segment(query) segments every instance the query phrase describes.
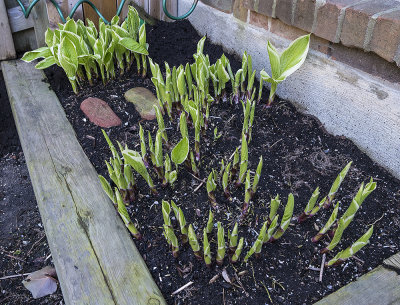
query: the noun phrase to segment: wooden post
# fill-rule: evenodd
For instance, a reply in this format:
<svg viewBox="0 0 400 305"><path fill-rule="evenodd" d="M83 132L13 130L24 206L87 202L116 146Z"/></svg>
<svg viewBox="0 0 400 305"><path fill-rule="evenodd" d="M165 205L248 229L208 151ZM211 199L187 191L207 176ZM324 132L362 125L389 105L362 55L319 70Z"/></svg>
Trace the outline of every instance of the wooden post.
<svg viewBox="0 0 400 305"><path fill-rule="evenodd" d="M2 40L0 44L0 60L16 58L16 53L15 49L11 30L9 22L6 8L4 0L0 0L0 32L2 36Z"/></svg>
<svg viewBox="0 0 400 305"><path fill-rule="evenodd" d="M33 8L31 13L33 16L34 27L37 44L38 47L42 47L45 46L45 33L47 29L49 26L49 22L47 14L47 9L46 4L44 1L40 1L36 3L36 4Z"/></svg>

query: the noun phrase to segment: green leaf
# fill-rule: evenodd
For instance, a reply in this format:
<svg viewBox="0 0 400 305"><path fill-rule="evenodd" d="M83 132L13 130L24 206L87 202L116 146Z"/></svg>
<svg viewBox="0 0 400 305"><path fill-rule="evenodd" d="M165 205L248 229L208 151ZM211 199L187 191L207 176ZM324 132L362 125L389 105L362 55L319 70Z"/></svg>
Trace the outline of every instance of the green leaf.
<svg viewBox="0 0 400 305"><path fill-rule="evenodd" d="M290 44L288 48L284 50L280 57L280 61L281 73L279 80L283 80L290 75L296 71L304 62L307 56L308 50L309 50L310 34L308 34L298 38Z"/></svg>
<svg viewBox="0 0 400 305"><path fill-rule="evenodd" d="M69 31L75 34L77 34L77 25L74 19L71 19L69 20L65 23L64 28L65 31Z"/></svg>
<svg viewBox="0 0 400 305"><path fill-rule="evenodd" d="M148 52L146 48L133 39L131 38L123 38L118 42L127 49L133 52L145 55L148 55Z"/></svg>
<svg viewBox="0 0 400 305"><path fill-rule="evenodd" d="M78 65L78 57L75 46L74 45L69 38L65 37L61 40L60 46L58 52L58 59L62 68L63 68L67 75L69 79L73 80L75 77L77 71Z"/></svg>
<svg viewBox="0 0 400 305"><path fill-rule="evenodd" d="M138 173L144 178L151 188L154 187L153 182L143 162L142 157L138 152L132 150L126 149L122 152L125 162L132 166L134 170Z"/></svg>
<svg viewBox="0 0 400 305"><path fill-rule="evenodd" d="M38 63L35 67L37 69L45 69L55 64L56 64L56 62L54 56L51 55Z"/></svg>
<svg viewBox="0 0 400 305"><path fill-rule="evenodd" d="M189 141L187 137L181 139L179 143L174 147L171 153L171 160L177 165L183 163L187 158L189 151Z"/></svg>
<svg viewBox="0 0 400 305"><path fill-rule="evenodd" d="M276 50L268 40L267 51L268 51L271 68L272 76L275 80L278 79L281 73L280 68L281 70L280 61L280 57Z"/></svg>
<svg viewBox="0 0 400 305"><path fill-rule="evenodd" d="M30 62L36 59L40 58L44 58L49 56L53 54L52 53L49 47L42 47L35 50L31 51L25 53L21 59L22 60L26 62Z"/></svg>
<svg viewBox="0 0 400 305"><path fill-rule="evenodd" d="M204 45L206 38L206 36L203 36L199 41L197 45L197 54L201 54L203 53Z"/></svg>

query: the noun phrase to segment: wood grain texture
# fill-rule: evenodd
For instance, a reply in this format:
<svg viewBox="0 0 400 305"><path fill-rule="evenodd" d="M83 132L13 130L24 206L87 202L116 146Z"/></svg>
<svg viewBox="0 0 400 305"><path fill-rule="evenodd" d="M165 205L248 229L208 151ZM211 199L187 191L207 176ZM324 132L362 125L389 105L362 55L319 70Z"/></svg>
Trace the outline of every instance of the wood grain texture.
<svg viewBox="0 0 400 305"><path fill-rule="evenodd" d="M167 0L167 4L166 6L169 13L174 16L178 16L178 0ZM174 21L166 16L163 10L162 5L161 8L161 15L160 20L162 20L170 22Z"/></svg>
<svg viewBox="0 0 400 305"><path fill-rule="evenodd" d="M38 47L42 47L46 45L45 42L45 33L47 29L49 26L49 22L47 12L46 4L44 1L40 1L36 3L31 12L33 16L33 18L35 33L37 44Z"/></svg>
<svg viewBox="0 0 400 305"><path fill-rule="evenodd" d="M385 305L400 304L400 275L399 273L400 253L399 253L384 261L383 266L380 266L351 283L326 297L314 305Z"/></svg>
<svg viewBox="0 0 400 305"><path fill-rule="evenodd" d="M7 13L11 30L12 34L13 33L21 31L32 28L34 27L34 23L31 15L27 18L26 19L20 7L14 7L7 10Z"/></svg>
<svg viewBox="0 0 400 305"><path fill-rule="evenodd" d="M91 1L97 8L105 18L109 21L115 16L117 8L117 4L116 0L91 0ZM92 9L90 5L86 4L84 4L83 8L84 16L85 20L89 19L94 22L95 25L98 26L99 17L96 12Z"/></svg>
<svg viewBox="0 0 400 305"><path fill-rule="evenodd" d="M66 304L117 304L121 305L136 304L156 305L165 303L144 262L113 206L102 190L96 172L80 146L60 104L55 94L44 81L45 77L42 71L34 69L34 65L18 61L2 62L2 68L16 124L30 174L34 190Z"/></svg>
<svg viewBox="0 0 400 305"><path fill-rule="evenodd" d="M57 10L53 4L48 0L46 0L46 4L48 17L49 21L49 25L52 29L57 28L58 28L58 23L62 22ZM55 0L58 4L65 18L68 16L74 6L78 1L79 0ZM73 19L76 20L80 19L83 20L83 10L82 5L80 5L75 12Z"/></svg>
<svg viewBox="0 0 400 305"><path fill-rule="evenodd" d="M14 33L13 32L14 46L17 53L24 52L31 50L37 49L37 45L34 28L32 26L32 28L21 31Z"/></svg>
<svg viewBox="0 0 400 305"><path fill-rule="evenodd" d="M0 60L11 59L15 58L16 54L13 39L11 30L9 22L6 8L4 0L0 0L0 31L2 38L2 40L0 44Z"/></svg>

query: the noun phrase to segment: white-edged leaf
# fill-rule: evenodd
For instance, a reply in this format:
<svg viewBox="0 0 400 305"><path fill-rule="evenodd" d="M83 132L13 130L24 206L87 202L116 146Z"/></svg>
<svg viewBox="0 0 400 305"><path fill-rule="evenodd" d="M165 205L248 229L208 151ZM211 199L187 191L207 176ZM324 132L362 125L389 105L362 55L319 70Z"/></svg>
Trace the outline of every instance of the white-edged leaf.
<svg viewBox="0 0 400 305"><path fill-rule="evenodd" d="M189 151L189 141L187 137L182 138L180 141L174 148L171 153L171 159L176 165L183 163L187 158Z"/></svg>

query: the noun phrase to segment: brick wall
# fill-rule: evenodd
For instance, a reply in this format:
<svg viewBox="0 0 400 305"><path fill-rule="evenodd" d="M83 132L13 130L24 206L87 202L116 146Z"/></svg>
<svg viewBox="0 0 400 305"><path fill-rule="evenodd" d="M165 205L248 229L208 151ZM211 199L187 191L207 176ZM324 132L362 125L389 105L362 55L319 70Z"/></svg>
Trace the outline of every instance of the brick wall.
<svg viewBox="0 0 400 305"><path fill-rule="evenodd" d="M388 62L394 62L400 67L400 0L395 0L201 0L202 2L226 13L230 13L243 22L247 22L291 39L305 33L314 33L314 47L320 51L330 55L341 46L359 49L368 52L373 52Z"/></svg>

